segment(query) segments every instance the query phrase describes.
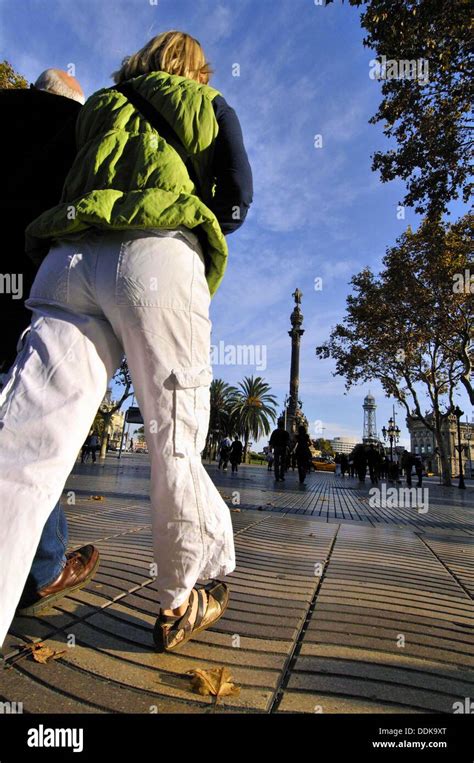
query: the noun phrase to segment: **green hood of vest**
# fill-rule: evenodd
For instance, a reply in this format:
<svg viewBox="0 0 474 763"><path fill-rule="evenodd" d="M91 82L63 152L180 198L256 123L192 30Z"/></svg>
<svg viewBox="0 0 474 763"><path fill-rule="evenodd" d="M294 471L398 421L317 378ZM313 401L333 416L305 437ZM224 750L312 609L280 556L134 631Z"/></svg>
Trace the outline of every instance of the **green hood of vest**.
<svg viewBox="0 0 474 763"><path fill-rule="evenodd" d="M44 247L45 241L78 233L92 227L119 229L134 228L175 228L182 226L192 229L200 227L204 233L207 267L207 279L211 295L215 293L224 275L228 252L226 241L216 217L206 204L213 196L212 162L218 128L212 103L219 91L189 79L161 72L155 72L129 80L133 87L167 119L189 152L200 186L202 198L198 197L185 165L175 150L167 144L122 94L107 88L93 94L80 111L76 128L77 155L65 181L60 203L37 218L28 227L26 233L26 250L31 253Z"/></svg>

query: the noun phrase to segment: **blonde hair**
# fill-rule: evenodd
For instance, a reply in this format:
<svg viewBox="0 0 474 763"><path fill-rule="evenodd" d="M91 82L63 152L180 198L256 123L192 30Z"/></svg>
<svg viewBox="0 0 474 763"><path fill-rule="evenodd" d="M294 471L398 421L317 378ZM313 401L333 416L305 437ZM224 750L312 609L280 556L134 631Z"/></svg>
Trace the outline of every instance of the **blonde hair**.
<svg viewBox="0 0 474 763"><path fill-rule="evenodd" d="M123 59L121 68L112 74L114 82L118 84L126 80L155 71L161 71L195 80L205 84L209 82L213 70L207 62L202 47L197 40L184 32L174 31L169 31L153 37L140 51Z"/></svg>

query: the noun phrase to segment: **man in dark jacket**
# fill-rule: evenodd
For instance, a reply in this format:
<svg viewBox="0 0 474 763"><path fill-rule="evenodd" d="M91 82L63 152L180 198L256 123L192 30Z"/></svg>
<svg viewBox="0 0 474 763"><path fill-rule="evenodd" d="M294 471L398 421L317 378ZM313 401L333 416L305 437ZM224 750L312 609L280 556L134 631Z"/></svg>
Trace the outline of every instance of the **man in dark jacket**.
<svg viewBox="0 0 474 763"><path fill-rule="evenodd" d="M422 487L423 469L423 464L420 456L415 456L414 461L415 472L418 480L417 485L417 487Z"/></svg>
<svg viewBox="0 0 474 763"><path fill-rule="evenodd" d="M242 460L243 445L238 436L235 437L230 450L230 455L229 459L232 466L232 472L238 472L238 467Z"/></svg>
<svg viewBox="0 0 474 763"><path fill-rule="evenodd" d="M24 301L28 296L37 268L24 253L24 235L26 226L40 214L59 201L66 175L75 156L75 122L85 97L78 83L65 72L47 69L29 89L0 89L0 109L4 117L0 122L0 137L2 148L2 181L0 189L0 208L2 219L9 222L9 245L2 253L2 273L10 275L10 283L18 288L0 291L0 303L3 317L0 347L0 373L6 373L16 358L19 336L30 323L32 313L24 307Z"/></svg>
<svg viewBox="0 0 474 763"><path fill-rule="evenodd" d="M275 480L277 481L284 481L284 475L287 451L290 441L289 433L284 428L284 422L282 418L278 422L278 428L273 431L269 443L269 447L273 450L274 456Z"/></svg>
<svg viewBox="0 0 474 763"><path fill-rule="evenodd" d="M2 255L3 288L0 294L0 304L3 316L0 349L0 374L4 376L13 363L21 345L20 336L30 324L31 312L24 307L24 301L28 296L37 268L25 254L24 240L25 228L32 220L59 200L65 178L75 156L75 125L84 97L80 84L65 72L48 68L29 89L0 89L0 108L5 117L0 122L0 140L3 147L2 164L2 182L0 190L0 212L2 220L7 221L10 233L9 242ZM66 555L67 537L67 521L59 501L46 522L18 610L23 614L35 614L73 589L85 585L97 569L99 558L98 550L89 545Z"/></svg>
<svg viewBox="0 0 474 763"><path fill-rule="evenodd" d="M367 453L367 463L369 468L369 472L370 478L372 485L378 484L380 473L380 455L373 444L371 444Z"/></svg>

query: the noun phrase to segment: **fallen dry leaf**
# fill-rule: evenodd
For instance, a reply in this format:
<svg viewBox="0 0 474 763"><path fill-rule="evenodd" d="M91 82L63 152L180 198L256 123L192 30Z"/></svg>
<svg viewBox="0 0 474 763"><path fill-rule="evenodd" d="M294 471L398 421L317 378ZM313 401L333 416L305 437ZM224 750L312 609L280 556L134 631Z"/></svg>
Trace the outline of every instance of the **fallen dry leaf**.
<svg viewBox="0 0 474 763"><path fill-rule="evenodd" d="M191 682L191 686L194 692L204 696L212 695L216 697L216 702L219 697L239 694L241 689L232 682L232 674L228 668L222 667L209 670L197 669L186 672L192 676Z"/></svg>
<svg viewBox="0 0 474 763"><path fill-rule="evenodd" d="M232 512L240 513L242 511L239 509L231 509L231 513Z"/></svg>
<svg viewBox="0 0 474 763"><path fill-rule="evenodd" d="M104 496L100 495L92 495L91 497L90 495L90 500L100 501L105 500Z"/></svg>
<svg viewBox="0 0 474 763"><path fill-rule="evenodd" d="M46 663L53 659L58 659L66 650L59 652L49 647L44 646L41 642L32 645L31 650L32 656L34 661L45 664Z"/></svg>

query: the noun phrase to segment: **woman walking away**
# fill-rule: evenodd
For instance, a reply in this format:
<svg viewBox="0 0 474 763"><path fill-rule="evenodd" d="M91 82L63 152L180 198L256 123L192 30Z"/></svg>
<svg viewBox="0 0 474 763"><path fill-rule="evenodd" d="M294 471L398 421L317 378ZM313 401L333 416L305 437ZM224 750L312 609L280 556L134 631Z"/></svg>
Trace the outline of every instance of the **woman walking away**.
<svg viewBox="0 0 474 763"><path fill-rule="evenodd" d="M299 483L303 484L310 467L311 458L310 439L308 434L304 425L300 425L298 428L298 434L296 438L296 444L293 452L295 453L298 468L299 478Z"/></svg>
<svg viewBox="0 0 474 763"><path fill-rule="evenodd" d="M160 612L153 634L158 651L172 650L215 622L227 608L228 587L215 579L236 569L230 512L201 463L209 419L210 355L209 303L223 278L228 251L224 236L241 226L252 199L252 178L238 119L219 92L208 85L211 73L200 44L186 33L171 31L153 38L142 50L125 60L115 76L115 86L94 93L82 108L77 125L77 157L66 179L60 203L37 218L27 229L27 248L35 253L51 246L38 272L27 303L33 314L27 341L17 357L0 398L0 503L3 521L0 539L0 645L4 640L31 565L44 524L59 496L112 376L126 355L143 421L151 462L152 527Z"/></svg>

